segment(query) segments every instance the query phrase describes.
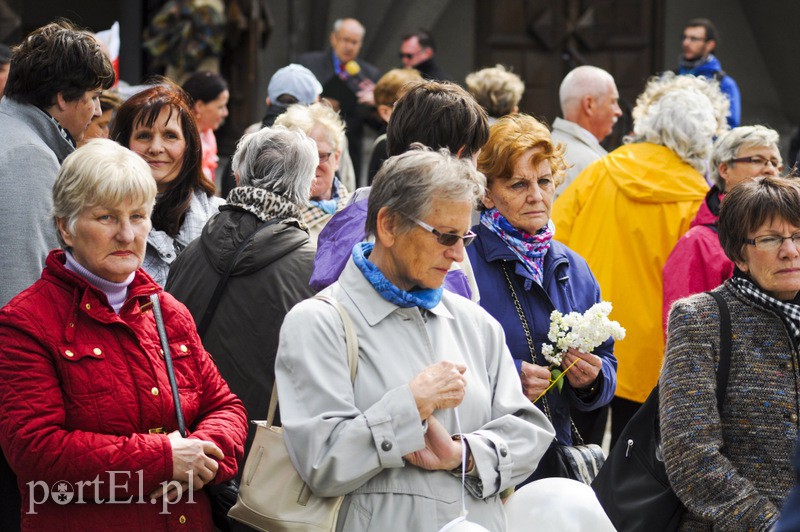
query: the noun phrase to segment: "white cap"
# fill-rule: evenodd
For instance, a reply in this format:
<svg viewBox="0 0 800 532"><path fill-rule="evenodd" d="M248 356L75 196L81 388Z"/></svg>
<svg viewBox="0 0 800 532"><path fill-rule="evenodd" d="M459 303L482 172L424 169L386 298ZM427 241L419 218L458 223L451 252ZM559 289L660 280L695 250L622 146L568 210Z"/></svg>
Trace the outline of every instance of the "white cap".
<svg viewBox="0 0 800 532"><path fill-rule="evenodd" d="M322 92L322 86L311 71L302 65L296 64L290 64L278 70L277 70L270 80L268 87L268 97L272 102L276 102L281 95L286 94L290 95L296 98L298 102L307 105L316 101L318 97Z"/></svg>

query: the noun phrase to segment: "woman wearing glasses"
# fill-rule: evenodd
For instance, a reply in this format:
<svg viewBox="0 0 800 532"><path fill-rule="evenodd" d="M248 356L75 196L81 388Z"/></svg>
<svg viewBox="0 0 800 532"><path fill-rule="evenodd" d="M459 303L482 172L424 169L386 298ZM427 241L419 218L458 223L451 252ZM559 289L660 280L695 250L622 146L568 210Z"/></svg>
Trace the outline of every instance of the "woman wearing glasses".
<svg viewBox="0 0 800 532"><path fill-rule="evenodd" d="M761 177L742 183L726 194L719 217L719 240L727 256L736 266L733 277L714 290L725 298L731 317L732 342L729 377L722 411L717 408L715 368L720 357L719 307L709 294L698 294L675 302L670 313L666 351L659 383L661 437L665 466L674 491L688 509L679 530L770 530L778 519L779 508L795 481L791 462L798 434L798 416L800 369L796 358L800 339L800 182L778 177Z"/></svg>
<svg viewBox="0 0 800 532"><path fill-rule="evenodd" d="M674 247L663 269L663 318L665 327L671 305L678 299L715 288L731 277L735 265L726 256L719 241L717 223L721 201L725 193L741 183L759 176L777 176L784 169L779 149L779 134L763 125L737 127L721 135L715 142L711 157L711 176L715 183L708 193L689 229Z"/></svg>
<svg viewBox="0 0 800 532"><path fill-rule="evenodd" d="M316 246L319 234L335 213L343 209L347 204L351 194L337 176L340 160L345 142L345 124L337 112L323 101L309 105L294 104L275 120L275 125L302 132L315 141L317 145L319 160L311 190L309 205L303 209L303 221L308 227L312 243Z"/></svg>
<svg viewBox="0 0 800 532"><path fill-rule="evenodd" d="M566 167L561 146L554 146L548 129L533 117L517 114L501 118L491 127L489 140L480 153L477 167L487 176L487 191L483 201L480 224L473 229L477 234L476 242L468 251L481 296L480 304L503 325L508 346L514 358L522 389L527 397L546 413L555 427L557 443L568 445L574 442L576 430L571 422L570 407L585 413L608 404L615 392L617 362L613 354L613 340L609 339L591 354L570 350L563 359L562 369L577 361L565 375L563 389L553 388L544 394L550 383L551 371L541 352L542 345L552 343L547 339L551 311L557 310L564 314L574 311L582 313L601 300L599 286L585 260L553 238L556 230L550 220L550 211L556 187L562 181ZM531 479L558 476L558 462L554 443Z"/></svg>
<svg viewBox="0 0 800 532"><path fill-rule="evenodd" d="M457 159L447 153L414 149L386 160L372 185L366 223L367 234L375 236L375 243L357 243L339 280L323 291L344 306L356 328L359 350L356 377L351 384L342 320L336 310L319 300L309 299L296 305L284 318L275 368L285 440L301 476L315 493L322 496L346 495L337 531L396 530L435 531L461 515L463 496L469 520L493 531L506 529L500 492L526 479L554 437L552 427L542 414L524 397L499 324L468 299L442 290L442 284L452 262L464 260L472 209L484 190L483 178L469 161ZM466 473L462 489L462 462Z"/></svg>

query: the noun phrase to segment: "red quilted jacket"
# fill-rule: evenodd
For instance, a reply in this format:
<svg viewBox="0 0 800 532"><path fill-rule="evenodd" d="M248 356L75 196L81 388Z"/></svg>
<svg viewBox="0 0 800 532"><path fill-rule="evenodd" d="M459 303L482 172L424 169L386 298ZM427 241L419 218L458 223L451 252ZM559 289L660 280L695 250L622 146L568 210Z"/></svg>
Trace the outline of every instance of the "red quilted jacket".
<svg viewBox="0 0 800 532"><path fill-rule="evenodd" d="M41 279L20 294L0 311L0 446L17 477L22 497L22 530L213 530L208 500L203 490L185 494L177 504L164 507L161 499L152 504L146 495L172 477L172 451L166 434L177 429L175 408L148 295L162 290L140 269L130 286L128 299L117 315L109 305L104 293L64 267L64 252L50 252ZM234 477L246 435L246 413L239 399L231 393L197 335L193 319L184 306L167 293L161 293L161 302L189 437L213 441L225 454L215 480L221 482ZM157 428L165 433L150 433Z"/></svg>

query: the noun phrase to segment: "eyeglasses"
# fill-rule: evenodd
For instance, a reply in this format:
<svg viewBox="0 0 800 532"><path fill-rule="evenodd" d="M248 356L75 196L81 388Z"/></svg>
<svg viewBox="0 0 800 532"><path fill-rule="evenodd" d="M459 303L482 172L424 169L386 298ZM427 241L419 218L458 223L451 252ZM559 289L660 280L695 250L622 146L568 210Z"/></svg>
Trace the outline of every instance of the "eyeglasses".
<svg viewBox="0 0 800 532"><path fill-rule="evenodd" d="M744 243L755 246L757 250L768 251L775 251L779 249L785 240L791 240L796 248L800 249L800 233L796 233L788 237L785 237L777 235L770 235L757 237L753 239L744 239Z"/></svg>
<svg viewBox="0 0 800 532"><path fill-rule="evenodd" d="M462 240L465 247L469 246L473 242L477 235L471 231L468 231L464 236L453 233L443 233L429 225L421 221L406 215L403 215L425 230L433 234L436 238L438 243L444 246L450 247L456 245L459 240Z"/></svg>
<svg viewBox="0 0 800 532"><path fill-rule="evenodd" d="M735 158L730 160L730 162L737 163L745 163L754 164L760 166L767 166L767 164L771 164L776 169L782 167L782 162L777 159L767 159L763 157L759 156L754 156L750 157Z"/></svg>
<svg viewBox="0 0 800 532"><path fill-rule="evenodd" d="M318 154L319 162L321 164L327 163L329 159L333 153L334 152L328 152L326 153Z"/></svg>
<svg viewBox="0 0 800 532"><path fill-rule="evenodd" d="M708 40L705 38L695 36L687 35L683 34L685 35L682 35L682 40L688 40L692 42L703 42Z"/></svg>

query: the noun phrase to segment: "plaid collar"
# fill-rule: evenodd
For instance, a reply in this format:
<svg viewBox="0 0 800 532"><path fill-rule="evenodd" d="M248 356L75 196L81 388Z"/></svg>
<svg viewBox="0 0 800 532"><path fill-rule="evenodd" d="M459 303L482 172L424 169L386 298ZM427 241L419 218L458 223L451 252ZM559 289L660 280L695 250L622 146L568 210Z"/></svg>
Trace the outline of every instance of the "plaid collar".
<svg viewBox="0 0 800 532"><path fill-rule="evenodd" d="M777 313L788 327L795 346L800 346L800 306L795 302L787 302L778 300L774 298L766 293L748 278L738 272L730 279L730 283L738 292L758 306Z"/></svg>
<svg viewBox="0 0 800 532"><path fill-rule="evenodd" d="M45 110L40 108L52 122L57 128L61 136L75 149L78 147L75 140L68 130L61 125L58 120Z"/></svg>

